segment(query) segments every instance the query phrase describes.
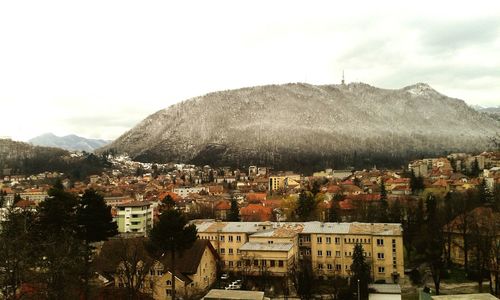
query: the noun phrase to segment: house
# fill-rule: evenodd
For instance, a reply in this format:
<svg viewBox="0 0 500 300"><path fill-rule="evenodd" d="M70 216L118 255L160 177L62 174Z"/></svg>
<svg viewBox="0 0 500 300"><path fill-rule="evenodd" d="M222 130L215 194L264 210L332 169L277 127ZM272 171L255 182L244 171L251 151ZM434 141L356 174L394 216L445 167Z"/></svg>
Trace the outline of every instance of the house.
<svg viewBox="0 0 500 300"><path fill-rule="evenodd" d="M401 288L399 284L369 284L368 289L369 287L369 295L368 300L400 300L402 299L401 294Z"/></svg>
<svg viewBox="0 0 500 300"><path fill-rule="evenodd" d="M128 280L137 280L141 277L143 283L140 292L158 300L171 299L172 291L172 281L175 277L175 288L177 297L190 298L200 298L213 285L217 278L217 265L219 257L212 245L209 241L197 239L188 250L176 254L175 265L175 276L172 276L172 263L171 256L167 253L158 260L150 256L146 250L144 238L130 238L126 239L110 239L103 244L100 255L96 260L98 271L111 275L114 280L114 287L121 290L129 285ZM127 270L137 270L131 273ZM125 247L126 251L119 251Z"/></svg>
<svg viewBox="0 0 500 300"><path fill-rule="evenodd" d="M225 200L221 200L216 203L214 207L216 220L217 219L224 220L227 220L231 207L229 201Z"/></svg>
<svg viewBox="0 0 500 300"><path fill-rule="evenodd" d="M240 209L240 214L242 222L243 221L270 221L272 218L272 209L273 208L264 206L261 204L248 204L247 206Z"/></svg>

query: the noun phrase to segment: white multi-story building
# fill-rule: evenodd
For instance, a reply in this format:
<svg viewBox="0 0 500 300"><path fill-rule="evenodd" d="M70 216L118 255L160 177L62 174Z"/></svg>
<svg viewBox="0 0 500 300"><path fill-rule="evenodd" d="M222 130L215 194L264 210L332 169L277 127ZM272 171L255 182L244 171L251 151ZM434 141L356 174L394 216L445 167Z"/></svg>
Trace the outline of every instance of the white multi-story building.
<svg viewBox="0 0 500 300"><path fill-rule="evenodd" d="M128 203L120 204L116 205L117 213L114 218L118 226L118 232L123 233L142 233L146 235L148 230L153 227L153 208L151 202L145 202L135 201Z"/></svg>

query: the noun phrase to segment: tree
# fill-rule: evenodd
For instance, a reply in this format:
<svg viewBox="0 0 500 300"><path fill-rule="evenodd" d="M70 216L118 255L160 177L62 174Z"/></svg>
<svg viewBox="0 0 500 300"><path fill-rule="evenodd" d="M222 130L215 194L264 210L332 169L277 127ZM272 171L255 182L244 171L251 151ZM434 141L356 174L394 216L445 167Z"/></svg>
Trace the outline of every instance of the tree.
<svg viewBox="0 0 500 300"><path fill-rule="evenodd" d="M328 216L328 222L341 222L340 210L340 206L338 202L335 199L335 198L330 201L330 204Z"/></svg>
<svg viewBox="0 0 500 300"><path fill-rule="evenodd" d="M312 297L313 287L313 280L314 276L309 263L303 262L301 265L300 270L294 270L294 284L296 288L298 296L302 299L309 299Z"/></svg>
<svg viewBox="0 0 500 300"><path fill-rule="evenodd" d="M171 272L173 277L172 284L172 299L175 299L175 258L176 253L182 253L182 251L191 247L197 238L197 232L195 224L187 225L186 217L176 210L168 210L161 214L158 221L150 232L149 241L150 249L157 258L167 252L170 252L172 264L171 265Z"/></svg>
<svg viewBox="0 0 500 300"><path fill-rule="evenodd" d="M0 224L0 271L0 292L4 299L18 299L24 296L16 293L22 282L29 282L30 272L34 264L34 259L36 256L36 246L33 242L33 226L35 219L35 214L29 210L21 210L15 209L7 212L4 219Z"/></svg>
<svg viewBox="0 0 500 300"><path fill-rule="evenodd" d="M377 221L383 223L389 222L388 221L388 208L387 193L383 179L381 180L380 189L380 201L378 209L377 217Z"/></svg>
<svg viewBox="0 0 500 300"><path fill-rule="evenodd" d="M444 264L443 263L443 254L444 242L441 218L438 214L436 198L430 193L426 201L426 213L425 224L422 229L419 251L421 256L422 262L426 262L429 265L437 296L440 292L440 287L441 275Z"/></svg>
<svg viewBox="0 0 500 300"><path fill-rule="evenodd" d="M478 158L475 158L471 165L470 172L469 171L470 176L475 177L477 177L479 175L480 171L479 163L477 159Z"/></svg>
<svg viewBox="0 0 500 300"><path fill-rule="evenodd" d="M104 198L93 189L88 189L83 194L78 205L76 215L78 227L78 232L79 238L83 240L85 245L85 261L83 273L84 291L85 300L89 298L90 262L93 248L90 243L107 240L108 238L117 234L117 224L113 220L111 213L111 208L105 203Z"/></svg>
<svg viewBox="0 0 500 300"><path fill-rule="evenodd" d="M170 210L174 208L176 203L175 202L171 196L172 195L167 194L162 200L160 204L160 211L162 212L166 210Z"/></svg>
<svg viewBox="0 0 500 300"><path fill-rule="evenodd" d="M237 222L239 222L240 221L238 204L235 198L232 198L231 201L231 206L228 217L228 221Z"/></svg>
<svg viewBox="0 0 500 300"><path fill-rule="evenodd" d="M413 171L413 169L410 176L410 185L412 192L412 194L416 194L424 189L424 187L423 178L420 176L416 177Z"/></svg>
<svg viewBox="0 0 500 300"><path fill-rule="evenodd" d="M490 205L494 204L494 199L493 195L488 187L486 183L486 180L483 178L479 187L478 186L478 190L479 194L478 194L481 205Z"/></svg>
<svg viewBox="0 0 500 300"><path fill-rule="evenodd" d="M79 229L76 220L77 198L73 195L62 190L62 185L56 183L49 191L47 199L39 204L38 217L34 229L37 235L37 243L39 243L39 249L38 253L39 263L38 267L45 270L45 272L39 272L41 282L46 288L47 297L54 299L64 299L75 298L81 284L79 278L86 255L84 243L79 238Z"/></svg>
<svg viewBox="0 0 500 300"><path fill-rule="evenodd" d="M296 209L296 213L300 220L303 221L309 221L311 215L314 210L315 206L315 203L313 197L308 193L306 191L302 190L300 194L299 193L298 205Z"/></svg>
<svg viewBox="0 0 500 300"><path fill-rule="evenodd" d="M142 238L113 238L103 244L102 250L94 262L94 266L98 271L113 273L117 282L119 287L125 290L127 299L133 300L140 299L141 291L149 288L153 290L152 286L147 286L148 275L155 265L155 260L149 254L147 250L147 241ZM154 283L152 279L151 284Z"/></svg>
<svg viewBox="0 0 500 300"><path fill-rule="evenodd" d="M354 246L353 252L352 263L350 268L351 272L351 289L357 291L358 287L358 279L359 281L359 286L360 294L362 299L368 299L368 285L370 281L370 268L369 264L365 260L365 258L363 254L363 250L362 245L358 243Z"/></svg>

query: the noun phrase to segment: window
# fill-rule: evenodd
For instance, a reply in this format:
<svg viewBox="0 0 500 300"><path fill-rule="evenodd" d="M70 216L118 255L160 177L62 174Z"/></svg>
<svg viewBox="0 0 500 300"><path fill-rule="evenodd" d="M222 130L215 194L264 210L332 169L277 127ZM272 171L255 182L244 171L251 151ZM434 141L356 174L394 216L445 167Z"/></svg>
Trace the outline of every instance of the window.
<svg viewBox="0 0 500 300"><path fill-rule="evenodd" d="M322 237L317 237L317 243L320 244L322 243Z"/></svg>
<svg viewBox="0 0 500 300"><path fill-rule="evenodd" d="M150 275L153 275L151 276L155 275L155 271L154 270L150 270Z"/></svg>
<svg viewBox="0 0 500 300"><path fill-rule="evenodd" d="M223 248L220 249L220 254L225 254L225 249Z"/></svg>
<svg viewBox="0 0 500 300"><path fill-rule="evenodd" d="M162 276L163 275L163 271L162 270L158 270L157 273L158 276Z"/></svg>
<svg viewBox="0 0 500 300"><path fill-rule="evenodd" d="M377 253L377 258L380 259L384 259L384 253Z"/></svg>
<svg viewBox="0 0 500 300"><path fill-rule="evenodd" d="M267 261L265 260L261 260L261 265L265 267L267 265Z"/></svg>
<svg viewBox="0 0 500 300"><path fill-rule="evenodd" d="M229 261L228 264L231 269L233 266L233 261Z"/></svg>
<svg viewBox="0 0 500 300"><path fill-rule="evenodd" d="M378 267L378 273L384 273L385 271L385 267Z"/></svg>
<svg viewBox="0 0 500 300"><path fill-rule="evenodd" d="M311 255L311 251L310 253L311 250L310 249L306 249L305 251L305 255L307 256Z"/></svg>
<svg viewBox="0 0 500 300"><path fill-rule="evenodd" d="M335 237L335 244L340 244L341 242L341 241L340 237Z"/></svg>
<svg viewBox="0 0 500 300"><path fill-rule="evenodd" d="M222 234L220 237L220 241L225 241L225 238Z"/></svg>
<svg viewBox="0 0 500 300"><path fill-rule="evenodd" d="M329 257L331 257L331 251L329 250L326 251L326 256Z"/></svg>
<svg viewBox="0 0 500 300"><path fill-rule="evenodd" d="M382 239L377 239L377 246L383 246L384 244L384 240Z"/></svg>
<svg viewBox="0 0 500 300"><path fill-rule="evenodd" d="M340 251L336 251L336 257L341 257L341 252Z"/></svg>
<svg viewBox="0 0 500 300"><path fill-rule="evenodd" d="M336 264L335 268L337 271L341 271L341 264Z"/></svg>
<svg viewBox="0 0 500 300"><path fill-rule="evenodd" d="M320 263L316 266L318 266L318 270L322 270L323 268L323 264Z"/></svg>
<svg viewBox="0 0 500 300"><path fill-rule="evenodd" d="M238 268L242 266L242 262L241 261L237 261L237 266Z"/></svg>
<svg viewBox="0 0 500 300"><path fill-rule="evenodd" d="M166 289L166 294L167 296L171 296L172 294L172 290L170 289Z"/></svg>
<svg viewBox="0 0 500 300"><path fill-rule="evenodd" d="M253 263L254 266L258 266L258 260L254 260Z"/></svg>
<svg viewBox="0 0 500 300"><path fill-rule="evenodd" d="M273 244L273 241L268 241L268 244Z"/></svg>
<svg viewBox="0 0 500 300"><path fill-rule="evenodd" d="M228 240L229 242L233 242L233 237L231 234L229 237L228 235Z"/></svg>
<svg viewBox="0 0 500 300"><path fill-rule="evenodd" d="M331 264L327 264L327 268L328 270L332 270L333 269L333 265Z"/></svg>
<svg viewBox="0 0 500 300"><path fill-rule="evenodd" d="M172 285L172 281L171 280L167 280L166 283L167 286L171 286Z"/></svg>
<svg viewBox="0 0 500 300"><path fill-rule="evenodd" d="M285 266L284 265L284 264L283 260L279 260L278 262L278 266L281 267Z"/></svg>
<svg viewBox="0 0 500 300"><path fill-rule="evenodd" d="M230 248L228 250L229 255L233 255L233 250L234 249Z"/></svg>
<svg viewBox="0 0 500 300"><path fill-rule="evenodd" d="M349 270L350 266L349 265L345 265L345 270Z"/></svg>
<svg viewBox="0 0 500 300"><path fill-rule="evenodd" d="M322 250L318 250L317 252L317 256L322 256Z"/></svg>
<svg viewBox="0 0 500 300"><path fill-rule="evenodd" d="M236 236L236 240L237 242L241 242L241 236Z"/></svg>
<svg viewBox="0 0 500 300"><path fill-rule="evenodd" d="M270 267L275 267L275 260L270 260Z"/></svg>
<svg viewBox="0 0 500 300"><path fill-rule="evenodd" d="M331 243L331 237L326 237L326 243L329 244Z"/></svg>
<svg viewBox="0 0 500 300"><path fill-rule="evenodd" d="M310 242L310 236L308 235L306 236L304 236L304 242Z"/></svg>

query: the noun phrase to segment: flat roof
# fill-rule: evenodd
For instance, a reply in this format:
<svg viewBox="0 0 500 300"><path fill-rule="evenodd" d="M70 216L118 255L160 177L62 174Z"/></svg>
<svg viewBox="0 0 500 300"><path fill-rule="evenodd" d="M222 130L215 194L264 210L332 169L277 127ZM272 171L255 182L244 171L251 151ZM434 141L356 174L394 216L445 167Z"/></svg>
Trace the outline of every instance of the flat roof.
<svg viewBox="0 0 500 300"><path fill-rule="evenodd" d="M401 288L399 284L369 284L369 289L373 289L374 291L374 293L387 294L401 294Z"/></svg>
<svg viewBox="0 0 500 300"><path fill-rule="evenodd" d="M232 290L212 289L207 293L203 299L208 300L230 299L239 300L264 300L264 292L258 291L250 291Z"/></svg>
<svg viewBox="0 0 500 300"><path fill-rule="evenodd" d="M291 248L292 250L293 244L291 243L275 243L271 244L267 243L249 242L248 242L244 244L238 249L241 251L281 251L279 252L286 251L290 251Z"/></svg>
<svg viewBox="0 0 500 300"><path fill-rule="evenodd" d="M465 294L447 295L431 296L431 299L436 300L451 300L455 299L464 300L494 300L498 299L498 298L488 293L478 293L476 294Z"/></svg>
<svg viewBox="0 0 500 300"><path fill-rule="evenodd" d="M150 206L151 204L151 202L145 201L133 201L133 202L117 204L116 207L135 207Z"/></svg>

